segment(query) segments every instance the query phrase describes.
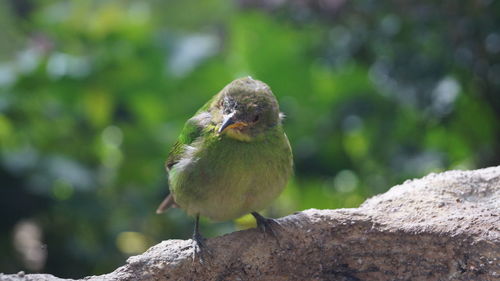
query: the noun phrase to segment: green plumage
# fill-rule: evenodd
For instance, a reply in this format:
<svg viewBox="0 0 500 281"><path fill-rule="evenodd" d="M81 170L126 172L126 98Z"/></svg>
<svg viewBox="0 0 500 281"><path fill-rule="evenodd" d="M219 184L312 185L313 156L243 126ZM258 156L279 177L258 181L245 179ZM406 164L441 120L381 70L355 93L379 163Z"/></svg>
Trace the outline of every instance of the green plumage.
<svg viewBox="0 0 500 281"><path fill-rule="evenodd" d="M166 163L172 197L167 198L158 210L160 212L175 203L191 215L202 215L217 221L229 220L251 212L255 212L268 206L282 191L292 173L292 155L290 145L282 127L278 104L269 87L260 81L249 78L241 78L232 82L208 102L186 123L178 140L172 149Z"/></svg>

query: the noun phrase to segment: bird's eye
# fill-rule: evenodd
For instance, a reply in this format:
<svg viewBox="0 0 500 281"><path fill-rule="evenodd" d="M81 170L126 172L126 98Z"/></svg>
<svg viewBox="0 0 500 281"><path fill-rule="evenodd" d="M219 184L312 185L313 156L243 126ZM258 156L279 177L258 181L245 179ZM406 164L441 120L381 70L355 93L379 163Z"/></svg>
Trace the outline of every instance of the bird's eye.
<svg viewBox="0 0 500 281"><path fill-rule="evenodd" d="M255 122L259 121L260 117L260 115L255 115L254 120L253 118L253 122Z"/></svg>

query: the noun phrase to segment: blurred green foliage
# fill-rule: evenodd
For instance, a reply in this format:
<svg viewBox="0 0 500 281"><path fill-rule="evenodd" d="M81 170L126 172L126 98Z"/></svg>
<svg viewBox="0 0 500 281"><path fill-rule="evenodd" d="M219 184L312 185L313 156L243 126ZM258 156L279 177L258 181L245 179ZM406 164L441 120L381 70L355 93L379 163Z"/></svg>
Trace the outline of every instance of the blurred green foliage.
<svg viewBox="0 0 500 281"><path fill-rule="evenodd" d="M498 164L500 159L500 57L500 3L495 1L416 1L394 2L329 0L325 1L123 1L11 1L0 2L0 212L0 272L14 272L20 270L48 272L63 277L77 277L108 272L123 263L125 259L164 239L190 237L193 221L180 210L172 210L163 216L154 215L154 210L168 190L163 163L183 124L202 104L234 78L249 75L269 83L287 116L285 126L294 150L296 175L280 198L266 213L272 216L282 216L302 209L356 207L367 198L407 179L449 169L469 169ZM203 232L212 236L251 226L254 221L244 216L235 222L202 224Z"/></svg>

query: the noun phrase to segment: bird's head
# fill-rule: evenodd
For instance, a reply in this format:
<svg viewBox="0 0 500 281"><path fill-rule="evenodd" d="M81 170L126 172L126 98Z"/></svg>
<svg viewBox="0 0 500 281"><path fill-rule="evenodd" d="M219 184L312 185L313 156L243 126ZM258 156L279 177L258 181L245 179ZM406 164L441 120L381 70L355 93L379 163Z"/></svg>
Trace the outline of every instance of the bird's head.
<svg viewBox="0 0 500 281"><path fill-rule="evenodd" d="M224 134L235 139L243 141L250 141L260 136L264 136L267 131L275 126L280 124L280 115L278 103L269 86L259 80L255 80L249 77L245 77L233 81L222 90L216 102L216 108L219 118L217 126L217 133L220 135Z"/></svg>

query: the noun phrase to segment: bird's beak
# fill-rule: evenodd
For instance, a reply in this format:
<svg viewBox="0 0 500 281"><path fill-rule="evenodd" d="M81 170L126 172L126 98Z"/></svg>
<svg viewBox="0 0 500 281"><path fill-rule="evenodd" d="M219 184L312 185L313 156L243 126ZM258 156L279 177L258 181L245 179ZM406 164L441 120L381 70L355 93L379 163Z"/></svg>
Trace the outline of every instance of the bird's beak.
<svg viewBox="0 0 500 281"><path fill-rule="evenodd" d="M233 114L225 115L222 123L219 129L218 130L218 134L220 134L226 130L226 129L235 128L239 128L247 126L248 125L244 122L239 122L235 121L234 114L235 113L231 113Z"/></svg>

